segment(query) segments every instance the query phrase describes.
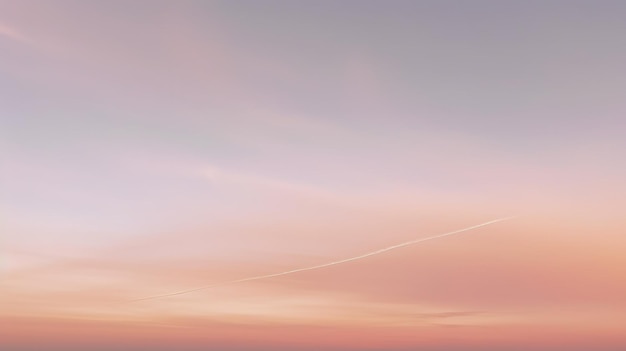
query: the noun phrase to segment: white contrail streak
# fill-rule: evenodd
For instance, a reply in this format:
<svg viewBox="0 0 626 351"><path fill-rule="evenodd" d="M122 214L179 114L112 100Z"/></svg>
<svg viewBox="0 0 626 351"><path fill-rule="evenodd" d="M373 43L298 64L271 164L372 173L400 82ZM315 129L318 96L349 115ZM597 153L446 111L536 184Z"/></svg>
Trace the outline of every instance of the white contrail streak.
<svg viewBox="0 0 626 351"><path fill-rule="evenodd" d="M454 231L413 240L387 247L381 249L356 256L326 263L318 265L301 268L271 274L256 276L234 280L196 288L159 295L152 296L133 300L130 302L170 297L189 293L201 290L228 285L264 279L286 275L300 272L318 269L358 260L362 259L396 249L415 244L457 234L475 229L499 222L515 218L511 216L497 219Z"/></svg>

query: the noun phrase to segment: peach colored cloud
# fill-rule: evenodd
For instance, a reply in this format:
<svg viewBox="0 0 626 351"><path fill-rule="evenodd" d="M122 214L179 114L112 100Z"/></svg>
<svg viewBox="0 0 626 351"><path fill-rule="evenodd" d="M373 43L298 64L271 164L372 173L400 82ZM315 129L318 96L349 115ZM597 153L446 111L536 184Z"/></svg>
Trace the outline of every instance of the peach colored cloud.
<svg viewBox="0 0 626 351"><path fill-rule="evenodd" d="M541 350L564 348L575 350L583 350L589 347L601 350L610 350L624 345L624 338L604 331L593 330L559 329L535 326L515 325L457 328L444 326L428 328L402 327L387 328L375 327L324 327L288 325L222 324L209 321L187 321L188 328L177 328L166 324L138 325L132 322L114 323L103 321L32 319L11 318L2 320L9 325L8 336L3 339L6 346L35 346L44 347L51 344L68 347L88 347L93 345L93 340L98 340L99 347L122 347L131 348L137 345L183 350L190 348L245 347L259 349L292 349L305 350L323 347L329 349L349 349L380 348L391 349L432 348L436 350L465 350L470 349L495 350L516 347L524 347ZM70 340L63 331L68 329L75 330ZM30 340L27 344L19 340Z"/></svg>
<svg viewBox="0 0 626 351"><path fill-rule="evenodd" d="M415 305L414 316L429 310L437 313L474 310L484 311L485 315L519 322L530 321L569 324L551 317L555 313L583 325L586 318L599 318L604 314L603 321L595 324L607 324L607 328L617 328L622 321L610 311L625 304L626 286L621 278L625 264L623 257L624 241L617 236L611 239L608 225L604 227L605 233L593 244L589 244L587 233L596 230L595 225L581 223L557 230L548 223L532 223L524 222L491 229L452 241L430 243L425 247L407 248L394 253L327 269L197 293L183 298L147 303L142 307L131 307L118 303L124 299L143 295L152 290L167 290L204 283L208 280L219 281L297 266L315 260L303 256L273 255L242 258L240 263L232 256L228 261L196 258L160 258L132 257L142 251L98 259L93 257L51 267L37 275L5 279L4 300L11 305L5 310L15 315L65 312L98 319L105 315L124 319L128 312L137 309L140 316L150 319L155 312L158 319L173 315L197 314L207 318L232 315L236 318L252 318L255 306L275 306L255 313L264 320L281 319L279 311L283 308L293 319L311 322L311 318L326 308L328 315L312 319L331 324L338 321L343 309L349 316L368 315L376 321L387 323L405 323L407 306ZM197 237L189 245L210 243ZM358 323L359 318L350 317L345 324ZM617 234L619 226L613 229Z"/></svg>

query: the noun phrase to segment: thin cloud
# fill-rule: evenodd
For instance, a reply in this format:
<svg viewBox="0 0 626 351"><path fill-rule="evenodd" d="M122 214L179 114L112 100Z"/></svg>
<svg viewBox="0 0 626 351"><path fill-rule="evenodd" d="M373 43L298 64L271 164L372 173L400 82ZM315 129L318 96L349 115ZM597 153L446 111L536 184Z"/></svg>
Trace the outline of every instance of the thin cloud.
<svg viewBox="0 0 626 351"><path fill-rule="evenodd" d="M14 41L27 44L32 44L32 40L15 28L2 23L0 23L0 37L2 37Z"/></svg>
<svg viewBox="0 0 626 351"><path fill-rule="evenodd" d="M211 182L216 184L244 186L254 188L260 190L270 190L308 198L346 202L347 199L331 191L318 187L279 180L267 177L236 172L213 166L208 166L202 170L201 175Z"/></svg>
<svg viewBox="0 0 626 351"><path fill-rule="evenodd" d="M255 276L202 287L191 289L165 294L147 297L134 300L135 301L149 300L174 296L217 287L270 278L306 271L314 270L359 260L376 255L407 246L417 244L423 242L457 234L475 229L499 222L509 220L515 217L504 217L482 223L476 225L453 231L437 235L417 239L394 245L370 252L360 255L330 262L323 264L264 275Z"/></svg>
<svg viewBox="0 0 626 351"><path fill-rule="evenodd" d="M447 312L420 313L415 314L416 317L426 319L445 319L457 317L466 317L484 314L486 313L483 311L449 311Z"/></svg>

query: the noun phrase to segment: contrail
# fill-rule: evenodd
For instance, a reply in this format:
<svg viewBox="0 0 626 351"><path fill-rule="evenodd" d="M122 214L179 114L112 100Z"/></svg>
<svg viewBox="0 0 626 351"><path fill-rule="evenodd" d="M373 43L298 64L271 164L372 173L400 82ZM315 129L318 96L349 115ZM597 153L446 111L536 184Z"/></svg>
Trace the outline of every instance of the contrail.
<svg viewBox="0 0 626 351"><path fill-rule="evenodd" d="M131 302L162 298L185 294L206 289L228 285L264 279L286 275L300 272L318 269L358 260L362 259L396 249L415 244L457 234L475 229L499 222L511 219L516 217L512 216L497 219L454 231L427 237L417 239L394 245L377 250L352 257L312 266L285 271L277 273L256 276L229 281L181 291L147 297L133 300Z"/></svg>

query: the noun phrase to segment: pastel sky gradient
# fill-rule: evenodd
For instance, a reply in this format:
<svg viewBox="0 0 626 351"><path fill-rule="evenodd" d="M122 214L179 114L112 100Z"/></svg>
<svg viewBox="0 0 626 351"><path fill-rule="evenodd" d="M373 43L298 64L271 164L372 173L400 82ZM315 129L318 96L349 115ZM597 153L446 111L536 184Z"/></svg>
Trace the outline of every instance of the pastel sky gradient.
<svg viewBox="0 0 626 351"><path fill-rule="evenodd" d="M191 1L187 0L0 0L0 350L126 350L183 351L348 350L423 351L626 350L626 1L302 0ZM469 232L322 269L153 300L128 301L226 281L321 264L406 241L455 230L508 215L520 217Z"/></svg>

